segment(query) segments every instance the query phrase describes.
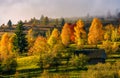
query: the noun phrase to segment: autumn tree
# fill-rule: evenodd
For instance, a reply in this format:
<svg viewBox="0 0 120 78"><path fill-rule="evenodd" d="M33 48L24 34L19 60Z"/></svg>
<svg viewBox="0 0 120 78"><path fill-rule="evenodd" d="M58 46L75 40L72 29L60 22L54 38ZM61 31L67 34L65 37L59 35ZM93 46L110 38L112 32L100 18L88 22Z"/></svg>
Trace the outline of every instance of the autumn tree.
<svg viewBox="0 0 120 78"><path fill-rule="evenodd" d="M27 40L25 36L25 33L22 31L24 30L22 21L18 22L18 24L16 28L14 40L13 39L14 50L20 53L21 53L27 50L27 46L28 46Z"/></svg>
<svg viewBox="0 0 120 78"><path fill-rule="evenodd" d="M101 27L103 27L101 22L98 18L94 18L91 25L89 29L88 38L88 43L91 44L96 44L102 40L103 40L103 28Z"/></svg>
<svg viewBox="0 0 120 78"><path fill-rule="evenodd" d="M105 40L110 40L111 41L113 31L115 30L114 26L112 24L108 24L110 25L105 26L104 39Z"/></svg>
<svg viewBox="0 0 120 78"><path fill-rule="evenodd" d="M58 67L57 69L58 65L60 65L61 62L59 58L60 58L60 56L58 52L54 53L51 51L50 51L46 53L42 53L41 52L39 61L38 65L39 65L41 69L47 69L45 68L55 67L57 71Z"/></svg>
<svg viewBox="0 0 120 78"><path fill-rule="evenodd" d="M13 43L13 39L14 41L15 34L12 34L9 38L8 46L8 50L9 52L13 52L14 49L12 48L14 48Z"/></svg>
<svg viewBox="0 0 120 78"><path fill-rule="evenodd" d="M70 62L71 65L76 67L77 68L83 68L87 65L88 59L86 55L81 54L77 56L76 55L71 57Z"/></svg>
<svg viewBox="0 0 120 78"><path fill-rule="evenodd" d="M111 43L111 41L103 41L101 48L104 49L107 54L111 54L117 52L119 48L118 44L115 42Z"/></svg>
<svg viewBox="0 0 120 78"><path fill-rule="evenodd" d="M63 44L61 44L63 43L59 41L56 45L55 43L54 45L51 49L50 46L48 50L46 49L48 51L42 52L40 53L40 57L38 65L39 65L41 69L53 67L52 68L54 67L56 70L57 71L58 70L58 66L61 65L61 60L60 60L62 56L62 52L60 51L63 51L65 48Z"/></svg>
<svg viewBox="0 0 120 78"><path fill-rule="evenodd" d="M57 43L57 42L59 39L60 34L58 30L59 29L54 28L54 30L53 30L51 35L49 39L48 38L48 43L51 47L52 46Z"/></svg>
<svg viewBox="0 0 120 78"><path fill-rule="evenodd" d="M6 57L6 56L8 52L8 45L9 37L7 33L3 34L1 41L0 51L1 55L1 57Z"/></svg>
<svg viewBox="0 0 120 78"><path fill-rule="evenodd" d="M120 26L119 24L118 31L119 36L120 34Z"/></svg>
<svg viewBox="0 0 120 78"><path fill-rule="evenodd" d="M120 24L117 29L118 39L119 42L120 40Z"/></svg>
<svg viewBox="0 0 120 78"><path fill-rule="evenodd" d="M75 41L75 36L74 31L75 33L74 27L77 25L75 24L71 24L70 27L70 32L71 34L70 39L73 44Z"/></svg>
<svg viewBox="0 0 120 78"><path fill-rule="evenodd" d="M105 32L104 35L104 40L108 40L107 41L111 39L110 37L110 33L109 32Z"/></svg>
<svg viewBox="0 0 120 78"><path fill-rule="evenodd" d="M118 51L119 50L119 46L115 41L112 46L112 52L114 53Z"/></svg>
<svg viewBox="0 0 120 78"><path fill-rule="evenodd" d="M112 30L111 39L113 42L117 41L118 35L117 29L113 29L115 30Z"/></svg>
<svg viewBox="0 0 120 78"><path fill-rule="evenodd" d="M84 24L82 20L78 20L75 27L74 26L75 33L74 31L75 37L75 43L78 45L84 44L84 40L86 39L86 32L84 28Z"/></svg>
<svg viewBox="0 0 120 78"><path fill-rule="evenodd" d="M111 52L111 47L112 49L111 45L112 45L110 41L106 40L108 41L103 41L102 45L101 46L102 50L103 48L107 54L110 54Z"/></svg>
<svg viewBox="0 0 120 78"><path fill-rule="evenodd" d="M9 72L14 73L16 69L17 64L16 61L15 57L12 51L12 46L10 46L12 43L11 37L10 39L7 33L4 34L3 35L1 40L0 49L0 63L1 61L0 68L0 72L3 73L8 73Z"/></svg>
<svg viewBox="0 0 120 78"><path fill-rule="evenodd" d="M68 23L65 23L65 25L63 27L61 35L62 43L66 46L68 46L70 43L70 37L71 33L70 32L70 27Z"/></svg>
<svg viewBox="0 0 120 78"><path fill-rule="evenodd" d="M52 51L45 53L41 53L40 56L38 64L42 70L48 68L52 68L50 67L54 68L52 67L56 68L56 72L58 69L58 67L61 63L60 56L58 52L54 53Z"/></svg>
<svg viewBox="0 0 120 78"><path fill-rule="evenodd" d="M49 29L46 33L46 37L48 40L51 35L51 30Z"/></svg>
<svg viewBox="0 0 120 78"><path fill-rule="evenodd" d="M30 48L33 44L35 40L34 33L33 29L29 29L27 35L26 36L28 43L28 48Z"/></svg>
<svg viewBox="0 0 120 78"><path fill-rule="evenodd" d="M13 34L9 37L8 33L4 33L2 36L0 50L0 52L5 52L0 54L4 54L2 55L3 57L5 53L5 55L8 54L12 54L13 50L13 44L14 34Z"/></svg>
<svg viewBox="0 0 120 78"><path fill-rule="evenodd" d="M37 54L38 55L43 52L45 52L49 50L49 45L48 47L47 42L46 38L45 38L41 36L40 36L38 37L37 37L33 45L29 50L28 55L36 55Z"/></svg>

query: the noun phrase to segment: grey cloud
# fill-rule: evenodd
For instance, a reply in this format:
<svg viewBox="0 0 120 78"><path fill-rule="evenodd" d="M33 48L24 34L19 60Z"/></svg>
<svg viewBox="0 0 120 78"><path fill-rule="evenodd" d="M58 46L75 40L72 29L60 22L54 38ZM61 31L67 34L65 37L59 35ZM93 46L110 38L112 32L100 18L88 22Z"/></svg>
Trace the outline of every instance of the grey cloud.
<svg viewBox="0 0 120 78"><path fill-rule="evenodd" d="M21 19L28 19L35 16L35 17L40 18L41 14L47 15L49 17L64 17L81 16L85 16L88 12L91 15L100 15L105 14L109 9L112 12L116 11L114 10L120 7L119 2L120 4L120 0L0 0L0 22L3 22L9 20L7 19L12 19L14 21Z"/></svg>

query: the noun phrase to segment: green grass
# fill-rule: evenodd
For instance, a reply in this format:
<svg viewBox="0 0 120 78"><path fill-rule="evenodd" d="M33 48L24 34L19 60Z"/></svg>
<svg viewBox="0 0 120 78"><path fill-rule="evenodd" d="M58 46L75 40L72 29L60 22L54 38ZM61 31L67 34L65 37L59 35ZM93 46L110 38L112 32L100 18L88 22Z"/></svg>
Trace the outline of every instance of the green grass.
<svg viewBox="0 0 120 78"><path fill-rule="evenodd" d="M18 78L23 78L21 77L27 78L36 77L34 78L39 77L40 77L42 73L40 72L42 72L38 65L37 65L39 61L39 56L26 56L18 58L17 59L17 64L18 62L17 71L19 72L18 74ZM70 78L82 78L86 77L83 75L87 75L85 70L83 69L77 69L74 67L66 66L66 60L62 60L62 64L64 65L58 67L58 70L60 70L56 72L55 68L48 69L50 75L55 75L53 74L61 75L65 76L63 75L68 75L69 77ZM111 54L111 56L110 54L106 60L106 62L110 62L113 63L117 61L120 61L120 54ZM14 75L7 75L5 76L3 77L5 78L14 78ZM88 48L92 47L96 47L96 45L91 45L93 46L89 45L83 45ZM73 45L70 45L70 47L74 47L75 49L76 45L75 44L71 44ZM101 45L98 45L99 48Z"/></svg>
<svg viewBox="0 0 120 78"><path fill-rule="evenodd" d="M113 57L120 58L120 54L111 54L113 55L108 55L108 59L109 58Z"/></svg>
<svg viewBox="0 0 120 78"><path fill-rule="evenodd" d="M100 45L83 45L82 47L86 48L84 49L95 48L100 48L102 46ZM73 49L77 48L77 45L75 44L70 44L69 47L71 48L75 48Z"/></svg>
<svg viewBox="0 0 120 78"><path fill-rule="evenodd" d="M17 70L30 69L35 69L40 67L37 65L39 61L39 57L37 56L26 56L28 57L17 58L17 64L18 62Z"/></svg>
<svg viewBox="0 0 120 78"><path fill-rule="evenodd" d="M54 69L47 71L50 73L44 74L48 76L49 75L50 76L56 76L56 75L60 76L60 78L76 78L81 77L79 78L84 78L83 75L86 75L86 71L80 70L64 71L60 71L56 72L51 71ZM17 78L41 78L41 76L43 73L42 74L40 70L35 70L37 71L32 71L28 72L20 73L17 74ZM5 75L7 76L2 76L0 77L9 78L13 78L16 76L14 75ZM54 77L56 78L58 77ZM65 77L65 76L66 76L67 77ZM51 78L52 78L53 77L51 77Z"/></svg>
<svg viewBox="0 0 120 78"><path fill-rule="evenodd" d="M106 62L113 63L114 63L118 61L120 61L120 54L111 54L107 56Z"/></svg>
<svg viewBox="0 0 120 78"><path fill-rule="evenodd" d="M23 78L21 77L27 78L36 77L34 78L39 77L40 77L40 76L42 73L42 71L37 64L38 64L39 60L39 56L29 56L25 57L17 58L17 62L18 64L17 69L18 75L17 73L17 78ZM67 74L68 75L70 75L68 76L72 78L75 77L79 77L80 73L78 73L82 70L81 69L77 69L74 67L69 67L71 66L68 67L65 65L61 66L58 67L59 72L58 70L57 73L55 68L46 69L49 71L50 75L57 75L55 74L62 76L60 75L65 76ZM5 76L0 76L0 77L9 78L13 78L16 76L14 75L7 75ZM67 62L65 60L64 59L62 62L63 64Z"/></svg>

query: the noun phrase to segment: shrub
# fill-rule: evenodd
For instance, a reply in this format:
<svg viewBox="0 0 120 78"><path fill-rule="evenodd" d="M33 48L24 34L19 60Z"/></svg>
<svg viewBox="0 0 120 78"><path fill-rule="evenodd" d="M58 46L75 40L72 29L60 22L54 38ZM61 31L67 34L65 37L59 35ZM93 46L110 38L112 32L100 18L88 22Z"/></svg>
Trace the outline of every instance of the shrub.
<svg viewBox="0 0 120 78"><path fill-rule="evenodd" d="M118 78L118 69L116 68L118 68L115 64L111 65L110 63L103 64L99 63L99 64L93 66L89 66L88 69L86 77L87 76L86 78Z"/></svg>
<svg viewBox="0 0 120 78"><path fill-rule="evenodd" d="M65 74L55 73L50 73L46 70L44 70L40 77L41 78L70 78L69 75L70 74L64 73Z"/></svg>
<svg viewBox="0 0 120 78"><path fill-rule="evenodd" d="M113 44L109 41L104 41L101 47L101 48L105 49L105 51L107 54L111 54L117 52L119 48L117 43L115 41Z"/></svg>
<svg viewBox="0 0 120 78"><path fill-rule="evenodd" d="M111 44L111 42L109 41L104 41L101 47L102 48L104 49L107 54L110 54L111 52L111 47L112 49Z"/></svg>
<svg viewBox="0 0 120 78"><path fill-rule="evenodd" d="M71 60L70 58L70 63L71 65L76 67L79 68L84 68L86 66L88 59L86 55L81 54L78 56L72 56Z"/></svg>
<svg viewBox="0 0 120 78"><path fill-rule="evenodd" d="M16 70L17 64L16 59L13 54L12 55L8 55L7 57L2 60L0 68L1 68L0 72L3 74L12 74L16 72Z"/></svg>
<svg viewBox="0 0 120 78"><path fill-rule="evenodd" d="M59 56L58 57L59 54L58 53L54 53L54 54L51 52L47 53L44 53L40 55L39 63L38 63L41 69L44 69L52 67L56 67L56 71L57 69L57 68L60 63Z"/></svg>

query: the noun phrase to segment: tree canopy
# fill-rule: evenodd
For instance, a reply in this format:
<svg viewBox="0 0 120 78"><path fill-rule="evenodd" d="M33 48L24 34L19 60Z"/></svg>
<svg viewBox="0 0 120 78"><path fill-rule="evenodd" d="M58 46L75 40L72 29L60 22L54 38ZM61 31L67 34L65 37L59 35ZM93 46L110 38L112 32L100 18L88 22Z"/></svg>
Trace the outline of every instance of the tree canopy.
<svg viewBox="0 0 120 78"><path fill-rule="evenodd" d="M101 22L98 18L94 18L91 25L89 29L88 38L88 43L91 44L96 44L103 39L103 32L104 34L103 30L103 26Z"/></svg>

